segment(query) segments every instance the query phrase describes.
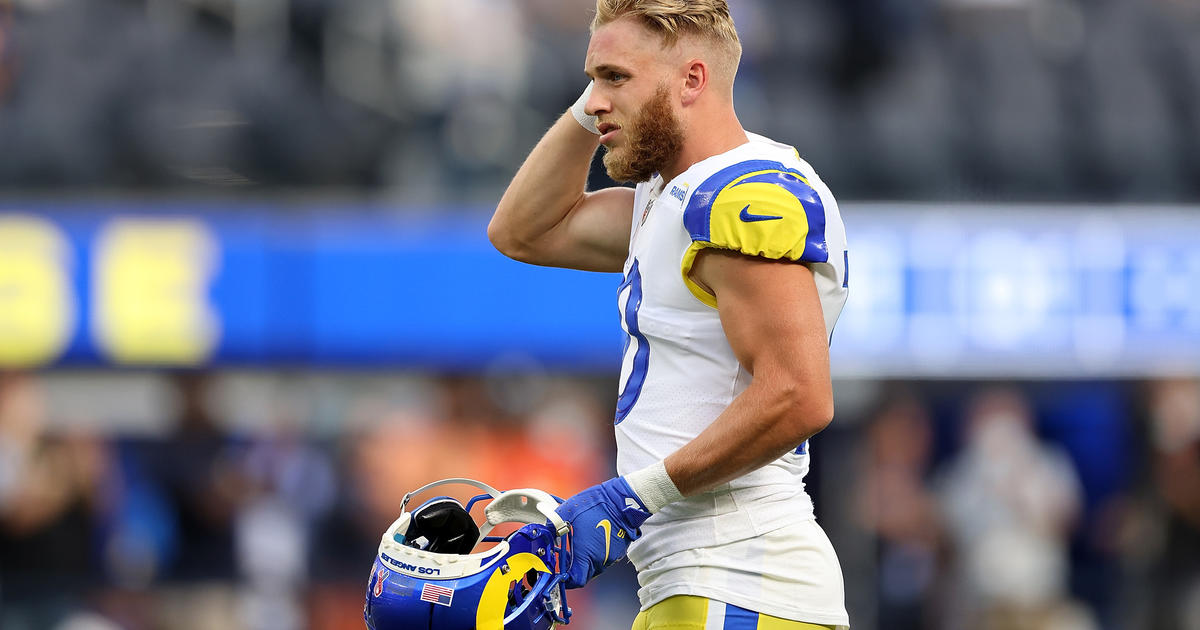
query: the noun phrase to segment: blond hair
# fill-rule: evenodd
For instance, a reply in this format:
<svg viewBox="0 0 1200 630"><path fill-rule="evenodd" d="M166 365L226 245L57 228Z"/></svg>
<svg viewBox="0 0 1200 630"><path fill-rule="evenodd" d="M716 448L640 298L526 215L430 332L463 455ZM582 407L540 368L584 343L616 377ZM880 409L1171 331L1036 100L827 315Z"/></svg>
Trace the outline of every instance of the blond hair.
<svg viewBox="0 0 1200 630"><path fill-rule="evenodd" d="M726 0L597 0L596 14L591 26L593 32L600 27L627 16L637 19L640 24L661 36L665 47L674 46L682 36L697 36L707 38L720 45L728 54L728 70L731 75L735 72L743 50Z"/></svg>

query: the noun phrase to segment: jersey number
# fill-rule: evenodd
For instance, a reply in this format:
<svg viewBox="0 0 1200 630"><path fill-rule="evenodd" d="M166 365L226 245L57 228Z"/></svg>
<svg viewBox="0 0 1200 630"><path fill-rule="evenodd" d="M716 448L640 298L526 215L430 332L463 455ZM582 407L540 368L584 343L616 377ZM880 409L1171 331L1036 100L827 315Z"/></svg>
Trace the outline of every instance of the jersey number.
<svg viewBox="0 0 1200 630"><path fill-rule="evenodd" d="M640 330L638 322L638 313L642 299L642 280L639 268L639 262L635 259L626 277L618 289L618 304L623 293L628 289L628 295L622 311L623 322L627 333L623 356L628 354L630 344L636 340L637 345L629 375L622 389L617 403L614 423L618 424L625 419L637 401L647 376L650 351L648 341Z"/></svg>

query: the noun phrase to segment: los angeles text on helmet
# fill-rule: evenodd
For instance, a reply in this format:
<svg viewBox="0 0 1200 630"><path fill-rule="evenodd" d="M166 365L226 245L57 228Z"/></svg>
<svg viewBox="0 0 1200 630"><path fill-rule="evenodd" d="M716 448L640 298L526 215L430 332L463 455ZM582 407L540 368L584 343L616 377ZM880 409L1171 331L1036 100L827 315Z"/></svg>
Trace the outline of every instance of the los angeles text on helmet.
<svg viewBox="0 0 1200 630"><path fill-rule="evenodd" d="M395 559L385 554L380 554L380 558L392 568L399 572L412 575L441 575L441 569L432 567L419 566L402 562Z"/></svg>

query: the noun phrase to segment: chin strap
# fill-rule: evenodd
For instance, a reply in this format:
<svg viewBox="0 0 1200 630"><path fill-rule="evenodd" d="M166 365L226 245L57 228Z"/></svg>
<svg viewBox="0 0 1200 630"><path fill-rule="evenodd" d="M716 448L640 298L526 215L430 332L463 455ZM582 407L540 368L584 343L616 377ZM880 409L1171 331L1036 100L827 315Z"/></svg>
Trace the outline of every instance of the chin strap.
<svg viewBox="0 0 1200 630"><path fill-rule="evenodd" d="M560 502L552 495L542 490L526 488L506 491L492 501L485 509L488 524L492 526L502 522L517 521L528 523L539 523L550 522L558 535L566 535L569 525L555 512Z"/></svg>

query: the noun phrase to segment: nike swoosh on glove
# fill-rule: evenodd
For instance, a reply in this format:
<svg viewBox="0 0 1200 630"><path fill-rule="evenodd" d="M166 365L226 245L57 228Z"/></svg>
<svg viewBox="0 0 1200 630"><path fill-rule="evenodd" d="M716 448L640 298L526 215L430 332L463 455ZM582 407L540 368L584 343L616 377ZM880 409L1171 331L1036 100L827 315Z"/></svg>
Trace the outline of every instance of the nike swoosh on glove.
<svg viewBox="0 0 1200 630"><path fill-rule="evenodd" d="M559 506L556 511L571 527L571 564L567 570L566 588L579 588L608 567L623 559L629 543L640 537L640 527L651 514L623 477L616 477L578 493Z"/></svg>

